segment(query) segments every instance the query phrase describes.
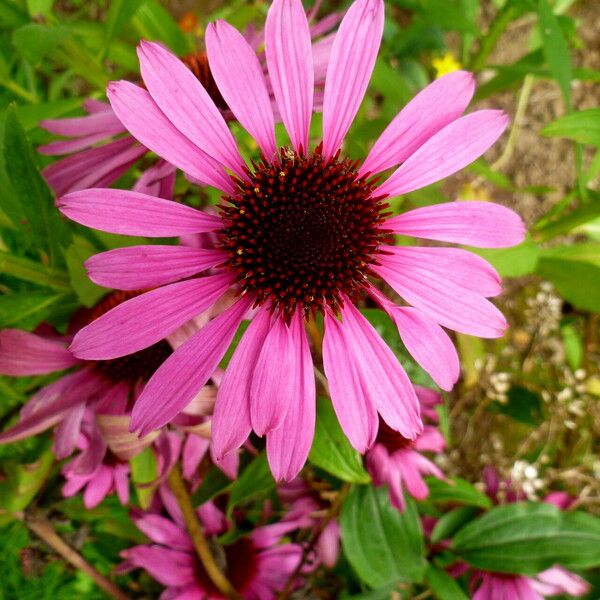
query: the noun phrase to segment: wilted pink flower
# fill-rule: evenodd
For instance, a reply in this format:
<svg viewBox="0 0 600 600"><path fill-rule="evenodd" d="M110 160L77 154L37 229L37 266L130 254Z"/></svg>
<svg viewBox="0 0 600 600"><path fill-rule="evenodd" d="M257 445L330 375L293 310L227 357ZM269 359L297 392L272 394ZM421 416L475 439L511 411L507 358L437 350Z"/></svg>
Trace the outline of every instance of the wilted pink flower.
<svg viewBox="0 0 600 600"><path fill-rule="evenodd" d="M141 158L149 154L149 150L130 135L108 103L88 98L82 105L88 116L40 121L40 126L49 132L69 139L55 141L39 147L39 152L49 155L68 155L45 168L43 172L48 183L58 195L86 188L110 186ZM325 77L333 36L328 34L340 21L342 13L333 13L313 25L311 30L314 76L317 88L315 92L315 105L319 107L322 103L322 87ZM133 189L138 192L165 198L171 198L176 168L163 160L159 160L145 170ZM212 75L205 52L197 52L184 57L182 61L205 88L221 113L228 120L234 118L219 90ZM243 35L256 53L264 40L264 32L249 27ZM258 53L263 71L268 76L263 52ZM316 11L311 11L309 18L316 16Z"/></svg>
<svg viewBox="0 0 600 600"><path fill-rule="evenodd" d="M438 453L442 452L445 446L444 438L436 427L429 425L425 425L423 431L413 440L407 439L381 421L375 444L366 453L366 465L375 485L388 485L390 501L400 511L405 510L404 488L412 496L420 501L428 497L429 491L423 477L425 475L432 475L440 479L444 478L442 471L420 452L431 452ZM417 387L418 400L424 399L426 406L430 407L432 393L437 396L437 405L440 401L440 395L426 388Z"/></svg>
<svg viewBox="0 0 600 600"><path fill-rule="evenodd" d="M314 434L315 390L312 359L303 321L318 312L324 316L323 361L335 412L352 445L362 453L375 443L380 415L389 427L412 441L423 431L415 390L393 353L354 304L363 292L372 293L397 324L406 347L442 388L449 389L459 375L458 356L442 325L472 335L499 337L508 324L488 298L501 292L500 279L488 262L462 249L388 246L391 233L484 247L507 247L523 240L523 223L511 210L485 202L456 202L421 208L387 219L385 198L410 192L446 177L479 157L502 133L508 121L501 111L482 110L460 118L474 91L473 76L460 71L435 81L406 106L378 139L362 165L340 155L340 147L364 95L382 37L383 0L357 0L346 13L333 43L325 81L323 108L323 142L309 152L309 128L315 91L309 26L300 0L276 0L269 10L265 32L266 61L274 95L292 146L278 150L268 86L256 54L239 32L222 20L206 28L207 58L215 81L230 110L258 143L263 159L248 169L226 123L209 94L179 59L158 44L142 43L138 49L145 89L125 81L110 84L108 95L115 113L135 138L193 179L225 193L219 216L135 192L96 189L75 192L58 200L63 213L79 223L115 233L163 237L210 231L217 232L218 244L202 250L167 246L124 248L97 255L87 265L94 282L126 290L146 286L158 288L119 306L82 330L71 345L77 357L110 360L150 346L233 289L240 299L177 349L151 379L132 412L132 427L144 434L165 424L181 411L217 368L243 318L253 319L236 349L219 388L213 421L213 439L218 457L238 448L253 430L266 439L268 459L276 479L292 480L304 465ZM381 277L413 307L398 307L374 288L367 277ZM371 176L400 165L380 186ZM214 275L177 281L216 266Z"/></svg>
<svg viewBox="0 0 600 600"><path fill-rule="evenodd" d="M329 504L324 502L318 494L311 490L304 480L298 478L290 482L278 486L278 494L285 504L287 512L281 522L295 522L300 529L312 529L314 533L319 527L323 529L314 544L315 559L329 568L333 568L338 560L339 554L341 533L339 524L336 518L331 518L323 528L321 521L326 517Z"/></svg>
<svg viewBox="0 0 600 600"><path fill-rule="evenodd" d="M134 512L133 519L137 526L151 541L153 545L141 545L130 548L120 553L126 562L119 568L121 572L136 568L143 568L154 578L167 588L160 596L161 600L173 600L181 598L198 599L218 599L222 597L211 581L195 553L193 545L175 505L167 499L171 519L157 514ZM276 523L255 529L252 533L224 547L225 565L224 573L237 591L245 598L255 600L268 600L276 598L277 592L281 591L299 563L303 554L302 546L291 543L280 543L285 534L295 528L295 523ZM200 507L198 513L206 534L215 533L214 525L218 510L213 504L209 515Z"/></svg>

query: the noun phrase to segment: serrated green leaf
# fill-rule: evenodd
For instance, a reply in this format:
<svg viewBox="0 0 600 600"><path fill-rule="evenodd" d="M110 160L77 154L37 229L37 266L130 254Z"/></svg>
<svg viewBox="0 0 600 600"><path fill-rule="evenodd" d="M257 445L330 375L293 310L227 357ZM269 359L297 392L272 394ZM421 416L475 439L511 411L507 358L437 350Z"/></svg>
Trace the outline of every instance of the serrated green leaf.
<svg viewBox="0 0 600 600"><path fill-rule="evenodd" d="M36 23L29 23L13 32L12 38L13 44L22 57L26 59L31 65L35 66L39 64L56 46L70 35L69 30L63 26L49 26Z"/></svg>
<svg viewBox="0 0 600 600"><path fill-rule="evenodd" d="M74 296L48 292L40 292L34 291L8 294L0 297L0 327L18 327L24 329L32 329L44 320L53 321L56 316L67 316L79 306Z"/></svg>
<svg viewBox="0 0 600 600"><path fill-rule="evenodd" d="M0 273L4 274L45 287L67 292L72 290L65 272L56 270L51 270L41 264L23 257L19 257L4 252L0 252Z"/></svg>
<svg viewBox="0 0 600 600"><path fill-rule="evenodd" d="M403 513L391 506L386 489L369 486L353 486L343 506L340 519L344 554L361 580L372 588L381 588L391 583L404 581L417 582L422 581L426 565L424 557L424 542L419 518L414 502L407 497L407 507Z"/></svg>
<svg viewBox="0 0 600 600"><path fill-rule="evenodd" d="M353 449L340 426L330 401L325 398L319 398L317 404L317 417L314 441L309 456L310 462L342 480L353 483L367 483L371 480L363 466L360 454Z"/></svg>
<svg viewBox="0 0 600 600"><path fill-rule="evenodd" d="M112 0L107 14L105 32L104 51L106 51L115 37L131 19L145 0Z"/></svg>

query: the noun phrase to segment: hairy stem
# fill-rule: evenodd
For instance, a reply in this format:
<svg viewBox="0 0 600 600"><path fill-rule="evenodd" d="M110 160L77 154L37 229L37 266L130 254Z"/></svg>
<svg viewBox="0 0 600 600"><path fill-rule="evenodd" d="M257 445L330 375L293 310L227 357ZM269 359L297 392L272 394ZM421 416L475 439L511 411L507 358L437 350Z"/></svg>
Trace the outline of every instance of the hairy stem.
<svg viewBox="0 0 600 600"><path fill-rule="evenodd" d="M171 470L168 479L169 485L181 509L188 532L193 542L198 557L211 581L225 597L235 600L241 600L242 596L237 592L216 563L193 506L189 492L183 479L179 465L177 463Z"/></svg>

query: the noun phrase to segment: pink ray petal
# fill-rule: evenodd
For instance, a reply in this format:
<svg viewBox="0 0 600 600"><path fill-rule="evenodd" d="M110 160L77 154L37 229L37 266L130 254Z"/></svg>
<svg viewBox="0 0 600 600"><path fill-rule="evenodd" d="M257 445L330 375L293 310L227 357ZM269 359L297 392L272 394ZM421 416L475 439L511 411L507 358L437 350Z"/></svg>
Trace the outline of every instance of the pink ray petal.
<svg viewBox="0 0 600 600"><path fill-rule="evenodd" d="M473 201L456 201L414 209L387 220L382 227L395 233L432 240L455 243L487 248L500 248L513 246L522 242L526 231L522 219L513 211L500 205L487 202Z"/></svg>
<svg viewBox="0 0 600 600"><path fill-rule="evenodd" d="M149 538L154 543L165 545L176 550L193 551L193 544L191 538L171 520L165 517L155 514L145 513L137 508L132 511L132 518L137 528Z"/></svg>
<svg viewBox="0 0 600 600"><path fill-rule="evenodd" d="M91 280L101 286L124 290L137 290L156 287L194 275L222 263L228 257L224 251L180 246L143 245L118 248L94 255L84 263Z"/></svg>
<svg viewBox="0 0 600 600"><path fill-rule="evenodd" d="M390 314L398 329L402 340L407 349L416 361L432 378L439 387L448 391L452 389L460 374L460 366L457 352L450 338L441 327L414 308L404 307L399 307Z"/></svg>
<svg viewBox="0 0 600 600"><path fill-rule="evenodd" d="M109 137L125 131L125 128L111 109L100 112L97 112L87 116L70 118L44 120L40 121L39 126L49 132L58 135L69 137L84 137L94 134L104 134L104 137Z"/></svg>
<svg viewBox="0 0 600 600"><path fill-rule="evenodd" d="M231 285L234 276L228 273L221 273L216 275L188 280L168 285L137 296L118 305L79 331L72 342L71 349L75 355L90 360L104 360L130 354L160 341L190 319L210 307Z"/></svg>
<svg viewBox="0 0 600 600"><path fill-rule="evenodd" d="M113 474L111 469L107 465L102 465L93 478L89 480L83 495L84 506L89 510L100 504L110 492L113 485Z"/></svg>
<svg viewBox="0 0 600 600"><path fill-rule="evenodd" d="M81 425L83 417L85 413L86 407L85 402L75 406L66 413L64 418L59 424L55 431L53 449L57 459L61 460L69 456L75 449L81 430Z"/></svg>
<svg viewBox="0 0 600 600"><path fill-rule="evenodd" d="M138 47L138 52L142 77L147 88L157 105L176 128L196 146L241 177L246 178L243 168L244 163L235 141L220 112L206 90L191 71L172 53L159 43L142 41Z"/></svg>
<svg viewBox="0 0 600 600"><path fill-rule="evenodd" d="M132 431L139 430L142 436L153 430L163 426L184 409L197 392L208 380L218 365L232 340L236 330L252 300L245 297L214 319L175 351L159 368L147 384L133 408L131 426Z"/></svg>
<svg viewBox="0 0 600 600"><path fill-rule="evenodd" d="M110 82L107 91L107 95L116 114L131 134L145 146L167 161L202 183L215 187L226 193L233 192L233 184L220 163L197 147L177 129L159 108L147 91L136 85L126 81Z"/></svg>
<svg viewBox="0 0 600 600"><path fill-rule="evenodd" d="M371 268L403 298L438 323L451 329L475 336L492 338L501 337L508 326L504 317L494 305L480 295L462 287L451 281L441 280L435 275L428 274L424 271L412 270L406 273L382 264Z"/></svg>
<svg viewBox="0 0 600 600"><path fill-rule="evenodd" d="M0 331L0 373L4 375L17 376L46 374L66 369L76 364L80 361L67 349L64 342L47 339L32 333L16 329L5 329Z"/></svg>
<svg viewBox="0 0 600 600"><path fill-rule="evenodd" d="M358 370L362 373L362 382L364 393L369 394L385 422L393 429L399 432L408 439L414 439L424 429L420 416L420 406L414 389L402 366L389 347L367 320L351 302L346 301L342 310L343 325L349 332L349 336L354 339L351 351Z"/></svg>
<svg viewBox="0 0 600 600"><path fill-rule="evenodd" d="M274 0L268 12L265 28L265 48L270 80L281 116L295 151L307 151L314 90L314 79L310 31L306 15L300 0Z"/></svg>
<svg viewBox="0 0 600 600"><path fill-rule="evenodd" d="M281 427L290 406L296 400L297 392L294 376L297 363L296 349L294 345L294 339L290 328L279 316L272 321L270 329L263 341L262 347L255 365L250 390L250 415L253 430L260 436Z"/></svg>
<svg viewBox="0 0 600 600"><path fill-rule="evenodd" d="M219 230L222 226L221 218L185 205L135 192L113 189L86 189L62 196L57 201L58 208L66 216L74 221L86 226L108 232L126 235L154 237L171 237L193 233Z"/></svg>
<svg viewBox="0 0 600 600"><path fill-rule="evenodd" d="M467 115L452 122L435 134L419 147L375 192L377 195L398 196L424 187L451 175L473 162L489 149L492 144L498 139L508 125L508 118L502 111L492 110L482 110Z"/></svg>
<svg viewBox="0 0 600 600"><path fill-rule="evenodd" d="M323 341L323 355L324 369L328 380L331 399L339 422L345 434L354 448L361 453L365 452L373 443L377 434L378 426L378 420L377 409L370 395L365 393L363 377L351 352L352 341L347 331L335 317L326 312L325 317L325 329Z"/></svg>
<svg viewBox="0 0 600 600"><path fill-rule="evenodd" d="M274 130L274 118L268 91L262 68L254 51L238 31L222 19L208 25L205 35L208 60L212 74L225 101L242 125L256 141L267 159L271 159L277 152Z"/></svg>
<svg viewBox="0 0 600 600"><path fill-rule="evenodd" d="M138 545L127 549L121 552L121 556L127 558L133 565L145 569L152 577L165 586L174 586L181 587L196 582L195 569L195 563L196 559L192 553L184 552L159 546Z"/></svg>
<svg viewBox="0 0 600 600"><path fill-rule="evenodd" d="M22 410L20 419L17 424L0 434L0 443L9 443L33 436L51 427L62 420L69 411L79 404L84 403L92 398L106 385L104 379L93 375L86 369L82 369L63 377L39 390L29 401Z"/></svg>
<svg viewBox="0 0 600 600"><path fill-rule="evenodd" d="M247 439L252 429L250 418L250 392L253 372L259 355L270 325L270 315L268 310L260 309L254 317L235 350L217 392L217 399L212 420L212 442L215 456L220 459L235 449L240 447Z"/></svg>
<svg viewBox="0 0 600 600"><path fill-rule="evenodd" d="M349 8L341 23L333 44L328 66L325 84L323 107L323 154L327 159L337 152L357 112L367 88L381 42L384 20L384 4L382 0L356 0Z"/></svg>
<svg viewBox="0 0 600 600"><path fill-rule="evenodd" d="M475 89L475 81L473 75L465 71L455 71L436 80L427 86L408 103L391 122L377 140L359 170L359 175L375 174L398 165L406 160L425 142L444 127L459 117L469 104Z"/></svg>
<svg viewBox="0 0 600 600"><path fill-rule="evenodd" d="M275 480L292 481L298 474L306 462L313 441L315 424L316 392L312 358L305 331L302 316L296 312L290 325L290 330L292 338L292 350L295 355L292 370L287 373L293 387L293 395L284 420L281 427L267 434L267 455L270 467Z"/></svg>

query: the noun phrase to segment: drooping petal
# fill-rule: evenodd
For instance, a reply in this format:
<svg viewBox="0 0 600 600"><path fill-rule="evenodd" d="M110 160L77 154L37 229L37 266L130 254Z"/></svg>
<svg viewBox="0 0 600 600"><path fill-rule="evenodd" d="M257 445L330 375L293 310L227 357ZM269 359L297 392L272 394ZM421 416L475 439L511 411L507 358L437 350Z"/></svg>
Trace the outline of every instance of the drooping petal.
<svg viewBox="0 0 600 600"><path fill-rule="evenodd" d="M323 361L325 373L328 380L331 399L339 422L344 432L355 449L361 453L365 452L373 443L377 434L378 426L378 417L376 407L370 395L366 394L363 387L365 383L351 352L352 341L348 336L347 331L335 317L326 312L325 317L325 328L323 340Z"/></svg>
<svg viewBox="0 0 600 600"><path fill-rule="evenodd" d="M381 42L384 20L384 0L356 0L349 8L341 23L333 44L326 75L323 106L323 154L327 159L337 152L357 112L367 88Z"/></svg>
<svg viewBox="0 0 600 600"><path fill-rule="evenodd" d="M156 287L194 275L220 264L227 258L227 254L219 250L196 248L184 246L145 245L118 248L92 256L84 263L90 279L97 284L105 287L124 290L137 290Z"/></svg>
<svg viewBox="0 0 600 600"><path fill-rule="evenodd" d="M212 420L212 444L216 458L221 458L242 445L248 437L252 428L250 418L250 392L253 372L265 338L269 329L270 317L268 310L259 310L254 317L235 350L217 392L217 399Z"/></svg>
<svg viewBox="0 0 600 600"><path fill-rule="evenodd" d="M508 118L502 111L492 110L483 110L469 114L454 121L442 129L423 144L374 192L378 195L397 196L424 187L451 175L480 157L502 134L508 123Z"/></svg>
<svg viewBox="0 0 600 600"><path fill-rule="evenodd" d="M208 59L211 71L224 100L242 125L255 139L266 158L270 160L276 154L276 143L274 129L274 118L268 91L262 68L254 51L238 31L222 19L208 25L205 36Z"/></svg>
<svg viewBox="0 0 600 600"><path fill-rule="evenodd" d="M126 131L123 125L108 105L105 110L81 117L54 119L49 119L40 121L39 126L49 132L58 135L77 138L100 133L107 137Z"/></svg>
<svg viewBox="0 0 600 600"><path fill-rule="evenodd" d="M393 288L403 298L438 323L451 329L474 336L493 338L502 336L508 325L503 315L493 304L480 295L453 282L442 279L423 270L412 269L408 272L403 272L388 265L381 264L372 266L373 270Z"/></svg>
<svg viewBox="0 0 600 600"><path fill-rule="evenodd" d="M305 331L302 316L296 312L290 325L290 331L292 339L292 351L294 355L294 363L291 370L287 374L293 386L292 400L281 427L267 434L267 453L269 464L275 480L292 481L298 474L306 462L312 443L314 435L316 402L316 392L312 358Z"/></svg>
<svg viewBox="0 0 600 600"><path fill-rule="evenodd" d="M11 443L35 435L51 427L63 419L68 411L94 397L94 395L101 391L105 383L104 379L93 375L89 370L83 369L65 376L39 390L23 408L19 422L14 426L0 434L0 443Z"/></svg>
<svg viewBox="0 0 600 600"><path fill-rule="evenodd" d="M320 561L328 568L333 569L337 563L339 556L341 531L338 523L336 519L332 519L324 528L315 546L316 551Z"/></svg>
<svg viewBox="0 0 600 600"><path fill-rule="evenodd" d="M281 427L289 408L297 395L297 383L294 377L297 366L297 356L295 350L293 337L289 326L280 318L276 318L272 321L270 329L263 341L262 347L255 366L250 389L250 415L253 430L260 436Z"/></svg>
<svg viewBox="0 0 600 600"><path fill-rule="evenodd" d="M17 329L5 329L0 331L0 373L4 375L15 376L37 375L50 373L68 368L80 362L66 347L64 342L48 339L35 334Z"/></svg>
<svg viewBox="0 0 600 600"><path fill-rule="evenodd" d="M114 466L113 471L113 484L118 498L121 505L126 506L129 502L129 464L125 463L119 463Z"/></svg>
<svg viewBox="0 0 600 600"><path fill-rule="evenodd" d="M117 234L152 237L171 237L195 233L215 231L223 227L219 217L185 205L135 192L113 189L86 189L62 196L57 201L58 208L65 216L85 226Z"/></svg>
<svg viewBox="0 0 600 600"><path fill-rule="evenodd" d="M163 363L148 382L133 408L131 426L133 431L139 430L141 435L145 435L151 431L165 425L185 407L198 391L208 380L218 365L232 340L236 330L251 302L249 298L242 298L234 305L211 321L207 325L181 346Z"/></svg>
<svg viewBox="0 0 600 600"><path fill-rule="evenodd" d="M513 246L523 241L525 234L525 226L522 220L514 211L495 203L476 201L457 201L418 208L399 215L385 221L383 228L398 234L445 242L449 242L487 248L500 248Z"/></svg>
<svg viewBox="0 0 600 600"><path fill-rule="evenodd" d="M268 12L265 28L265 49L270 79L281 116L295 151L308 151L308 137L313 103L314 79L310 31L306 15L300 0L274 0Z"/></svg>
<svg viewBox="0 0 600 600"><path fill-rule="evenodd" d="M186 137L199 148L241 177L246 177L242 168L244 163L235 141L220 112L206 90L191 71L172 53L159 43L142 41L138 47L142 78L154 101L174 126Z"/></svg>
<svg viewBox="0 0 600 600"><path fill-rule="evenodd" d="M105 497L109 494L113 485L113 478L112 469L106 465L102 465L87 484L83 496L83 502L85 507L89 510L95 507L103 501Z"/></svg>
<svg viewBox="0 0 600 600"><path fill-rule="evenodd" d="M588 593L590 589L589 583L579 576L572 572L564 568L557 565L545 570L537 575L531 582L532 587L541 594L546 595L553 595L566 594L572 596L582 596Z"/></svg>
<svg viewBox="0 0 600 600"><path fill-rule="evenodd" d="M232 276L228 272L184 281L168 285L137 296L118 305L79 331L72 342L71 349L75 355L88 360L104 360L130 354L158 342L190 319L208 308L225 292L232 282Z"/></svg>
<svg viewBox="0 0 600 600"><path fill-rule="evenodd" d="M398 165L406 160L425 142L444 127L459 117L469 104L475 89L475 81L473 75L465 71L455 71L435 80L414 97L395 117L377 140L359 170L359 175L375 174Z"/></svg>
<svg viewBox="0 0 600 600"><path fill-rule="evenodd" d="M195 560L197 560L192 553L184 552L159 546L138 545L127 549L121 552L121 556L127 558L130 563L145 570L160 583L166 586L176 586L181 587L195 582Z"/></svg>
<svg viewBox="0 0 600 600"><path fill-rule="evenodd" d="M342 310L343 325L348 331L354 342L351 347L352 359L356 362L358 371L362 373L362 385L364 393L370 395L383 419L390 427L409 439L413 439L424 429L420 416L420 407L414 388L401 365L389 347L367 320L351 302L346 301Z"/></svg>
<svg viewBox="0 0 600 600"><path fill-rule="evenodd" d="M169 163L161 159L143 172L133 187L132 191L156 197L172 200L176 175L176 168Z"/></svg>
<svg viewBox="0 0 600 600"><path fill-rule="evenodd" d="M460 367L458 355L452 341L441 327L414 308L404 307L397 307L389 313L398 328L402 340L408 351L424 370L428 372L439 387L445 390L451 390L457 380L460 373Z"/></svg>
<svg viewBox="0 0 600 600"><path fill-rule="evenodd" d="M233 185L222 165L195 145L176 128L154 102L149 92L136 85L126 81L119 81L108 84L107 95L116 114L131 134L145 146L167 161L202 183L213 186L226 193L233 192Z"/></svg>
<svg viewBox="0 0 600 600"><path fill-rule="evenodd" d="M80 434L81 424L86 408L85 402L75 406L66 413L63 420L59 424L55 431L53 449L57 459L61 460L69 456L75 449Z"/></svg>

